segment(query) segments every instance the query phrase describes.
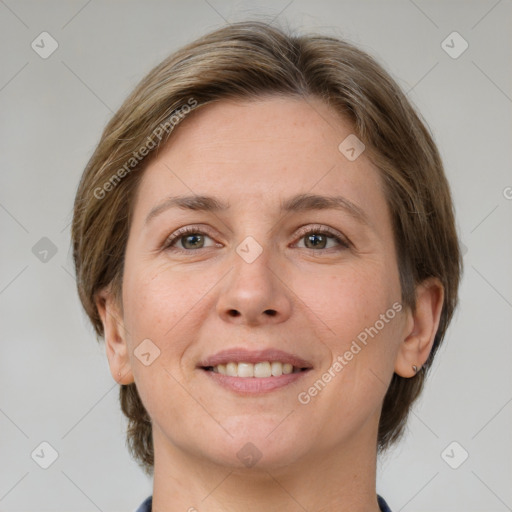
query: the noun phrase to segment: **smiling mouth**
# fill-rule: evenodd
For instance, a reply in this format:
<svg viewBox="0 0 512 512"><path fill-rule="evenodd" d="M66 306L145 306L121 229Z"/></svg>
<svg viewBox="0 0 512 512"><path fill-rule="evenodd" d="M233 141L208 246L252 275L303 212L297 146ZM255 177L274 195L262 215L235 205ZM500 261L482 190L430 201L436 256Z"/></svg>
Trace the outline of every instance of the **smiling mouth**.
<svg viewBox="0 0 512 512"><path fill-rule="evenodd" d="M294 373L300 373L308 370L311 368L303 368L294 366L289 363L284 363L277 361L264 361L256 363L242 362L233 362L235 361L224 364L219 364L215 366L210 366L202 367L203 370L231 377L250 378L264 378L277 377Z"/></svg>

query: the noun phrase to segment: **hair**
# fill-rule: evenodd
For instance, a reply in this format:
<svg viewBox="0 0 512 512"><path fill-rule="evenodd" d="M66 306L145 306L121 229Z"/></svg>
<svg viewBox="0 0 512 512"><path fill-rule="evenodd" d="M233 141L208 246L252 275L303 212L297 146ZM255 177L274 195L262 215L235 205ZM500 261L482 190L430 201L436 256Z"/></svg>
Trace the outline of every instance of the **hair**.
<svg viewBox="0 0 512 512"><path fill-rule="evenodd" d="M394 373L383 402L376 445L381 453L402 436L411 406L422 391L425 379L455 310L462 263L450 190L439 153L427 127L394 80L370 55L345 40L318 34L295 35L260 21L246 21L229 25L207 34L170 55L143 78L105 127L98 145L86 166L77 190L72 225L73 254L79 298L99 338L105 335L95 301L98 291L110 287L119 303L121 299L124 258L137 188L145 168L158 149L164 145L176 124L172 119L181 119L191 104L197 108L226 99L250 100L270 95L281 95L305 99L313 97L319 98L351 123L355 134L366 146L365 153L380 172L391 214L403 305L415 312L415 287L431 276L438 278L444 287L444 299L439 324L429 358L413 378L405 378ZM120 388L121 409L128 419L127 444L131 454L148 475L153 473L154 459L151 420L139 396L135 382Z"/></svg>

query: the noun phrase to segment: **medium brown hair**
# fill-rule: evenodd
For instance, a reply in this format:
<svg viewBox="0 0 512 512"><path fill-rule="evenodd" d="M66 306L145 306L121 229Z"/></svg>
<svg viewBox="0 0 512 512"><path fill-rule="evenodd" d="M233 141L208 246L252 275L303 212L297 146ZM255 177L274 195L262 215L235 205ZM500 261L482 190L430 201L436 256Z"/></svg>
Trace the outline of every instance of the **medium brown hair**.
<svg viewBox="0 0 512 512"><path fill-rule="evenodd" d="M233 24L211 32L174 53L149 72L125 101L107 125L81 179L76 195L72 228L73 253L80 299L99 337L103 337L103 326L95 304L96 293L110 285L120 301L124 259L135 195L144 168L173 131L167 128L163 137L155 136L174 114L178 120L192 100L199 108L211 102L226 99L251 99L273 94L303 98L318 97L352 123L354 133L366 146L366 154L381 173L392 218L403 305L415 311L415 286L430 277L438 277L444 288L444 302L433 347L426 363L414 377L406 379L394 373L383 403L377 441L379 451L383 451L403 434L410 407L422 390L427 372L443 339L457 303L457 294L462 265L450 191L439 153L425 124L390 75L367 53L339 38L313 34L294 35L259 21ZM133 382L120 388L121 407L128 420L127 443L132 455L148 474L152 474L154 461L151 421L140 399L136 386ZM152 148L140 159L139 149Z"/></svg>

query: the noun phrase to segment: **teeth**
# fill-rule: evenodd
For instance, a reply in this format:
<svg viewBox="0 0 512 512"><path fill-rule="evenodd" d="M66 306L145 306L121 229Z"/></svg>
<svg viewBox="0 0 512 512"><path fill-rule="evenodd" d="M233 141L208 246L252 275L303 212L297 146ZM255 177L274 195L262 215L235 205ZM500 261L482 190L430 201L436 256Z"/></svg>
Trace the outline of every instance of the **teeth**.
<svg viewBox="0 0 512 512"><path fill-rule="evenodd" d="M273 376L277 377L286 374L296 373L300 372L300 368L294 368L292 364L277 362L260 362L255 364L244 362L237 363L235 362L230 362L226 364L220 364L212 368L214 372L229 376L246 378L250 377L261 378L267 378Z"/></svg>
<svg viewBox="0 0 512 512"><path fill-rule="evenodd" d="M283 371L282 369L283 374L289 374L293 372L293 365L287 363L283 365Z"/></svg>
<svg viewBox="0 0 512 512"><path fill-rule="evenodd" d="M241 377L253 377L254 375L254 365L249 363L238 363L238 376Z"/></svg>
<svg viewBox="0 0 512 512"><path fill-rule="evenodd" d="M262 362L254 365L254 377L269 377L272 375L271 370L271 364L268 362Z"/></svg>
<svg viewBox="0 0 512 512"><path fill-rule="evenodd" d="M282 363L276 362L272 362L271 367L271 372L272 376L278 376L282 375L283 371L283 367Z"/></svg>
<svg viewBox="0 0 512 512"><path fill-rule="evenodd" d="M226 364L226 374L229 376L238 376L238 364L233 362Z"/></svg>

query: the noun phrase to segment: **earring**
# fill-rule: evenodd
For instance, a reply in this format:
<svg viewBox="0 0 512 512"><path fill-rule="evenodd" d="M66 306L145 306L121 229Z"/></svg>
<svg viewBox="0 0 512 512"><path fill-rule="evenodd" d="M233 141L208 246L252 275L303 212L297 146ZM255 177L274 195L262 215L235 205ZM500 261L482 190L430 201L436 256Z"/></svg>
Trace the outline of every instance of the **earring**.
<svg viewBox="0 0 512 512"><path fill-rule="evenodd" d="M412 365L413 370L416 374L418 370L418 367L415 365Z"/></svg>

